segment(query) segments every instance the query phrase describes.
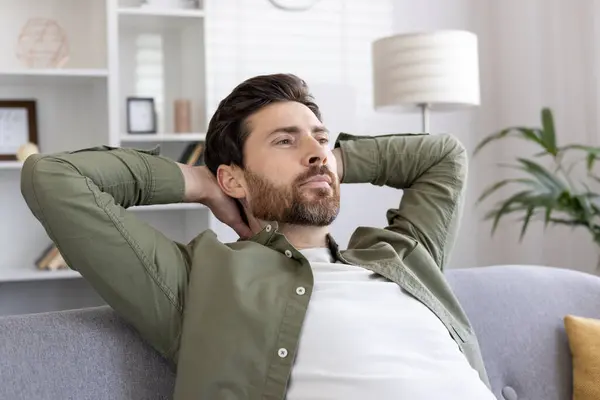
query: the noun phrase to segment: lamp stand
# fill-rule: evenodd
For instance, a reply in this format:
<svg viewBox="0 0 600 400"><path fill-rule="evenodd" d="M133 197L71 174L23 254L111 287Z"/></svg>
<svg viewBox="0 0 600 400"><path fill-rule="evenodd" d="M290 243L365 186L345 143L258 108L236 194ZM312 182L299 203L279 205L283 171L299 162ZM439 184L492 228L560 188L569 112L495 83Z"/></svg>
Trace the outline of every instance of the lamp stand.
<svg viewBox="0 0 600 400"><path fill-rule="evenodd" d="M421 110L422 118L422 129L423 133L429 133L430 127L429 121L430 115L430 104L426 103L422 103L418 105Z"/></svg>

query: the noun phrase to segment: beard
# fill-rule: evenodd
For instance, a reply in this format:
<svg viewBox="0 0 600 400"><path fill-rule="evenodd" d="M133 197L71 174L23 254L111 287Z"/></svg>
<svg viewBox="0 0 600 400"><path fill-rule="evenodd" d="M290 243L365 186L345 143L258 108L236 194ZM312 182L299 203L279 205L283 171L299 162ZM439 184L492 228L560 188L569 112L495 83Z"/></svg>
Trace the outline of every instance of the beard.
<svg viewBox="0 0 600 400"><path fill-rule="evenodd" d="M250 171L245 170L245 176L249 186L250 195L249 210L254 217L266 221L275 221L286 224L323 227L331 224L338 215L340 207L340 197L339 182L336 176L325 166L313 167L296 178L290 186L277 186L264 177ZM332 182L329 188L314 188L301 186L306 180L319 175L328 175Z"/></svg>

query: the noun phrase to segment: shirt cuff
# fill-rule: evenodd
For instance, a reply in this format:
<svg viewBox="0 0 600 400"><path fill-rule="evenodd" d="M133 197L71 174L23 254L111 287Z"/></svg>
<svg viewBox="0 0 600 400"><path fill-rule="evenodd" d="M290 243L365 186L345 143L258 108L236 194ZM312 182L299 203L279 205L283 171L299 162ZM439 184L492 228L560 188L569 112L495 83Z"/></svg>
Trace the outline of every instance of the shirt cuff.
<svg viewBox="0 0 600 400"><path fill-rule="evenodd" d="M337 139L334 148L340 148L343 162L343 176L342 183L373 183L377 179L380 162L380 153L378 150L378 144L373 136L358 136L345 133L341 133Z"/></svg>
<svg viewBox="0 0 600 400"><path fill-rule="evenodd" d="M175 161L159 155L158 147L147 154L144 152L140 152L141 156L147 164L149 168L151 178L148 182L150 195L147 202L148 205L157 204L166 204L183 202L185 190L185 181L181 170Z"/></svg>

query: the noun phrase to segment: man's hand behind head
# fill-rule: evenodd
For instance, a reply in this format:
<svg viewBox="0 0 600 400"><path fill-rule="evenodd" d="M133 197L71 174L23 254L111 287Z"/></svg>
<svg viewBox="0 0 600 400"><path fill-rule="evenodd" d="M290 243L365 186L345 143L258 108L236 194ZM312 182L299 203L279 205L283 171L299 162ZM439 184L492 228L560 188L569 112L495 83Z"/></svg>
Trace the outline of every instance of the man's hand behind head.
<svg viewBox="0 0 600 400"><path fill-rule="evenodd" d="M178 164L182 172L185 182L185 187L184 202L199 203L208 207L218 220L232 228L242 239L246 239L252 236L252 232L241 216L240 210L234 199L226 195L219 186L215 177L206 166L189 166L182 164Z"/></svg>

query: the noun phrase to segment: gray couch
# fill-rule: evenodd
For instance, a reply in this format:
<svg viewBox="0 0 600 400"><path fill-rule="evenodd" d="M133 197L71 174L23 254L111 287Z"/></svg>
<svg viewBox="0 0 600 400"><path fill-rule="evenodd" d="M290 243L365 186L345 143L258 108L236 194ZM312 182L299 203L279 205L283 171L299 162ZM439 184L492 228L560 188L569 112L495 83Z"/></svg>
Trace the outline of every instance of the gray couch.
<svg viewBox="0 0 600 400"><path fill-rule="evenodd" d="M472 321L479 338L491 383L498 399L515 400L566 400L571 398L571 359L562 319L568 313L600 319L600 278L569 270L529 266L499 266L472 269L448 270L447 275ZM0 318L0 400L73 399L118 399L168 399L173 390L174 370L159 357L108 307Z"/></svg>

